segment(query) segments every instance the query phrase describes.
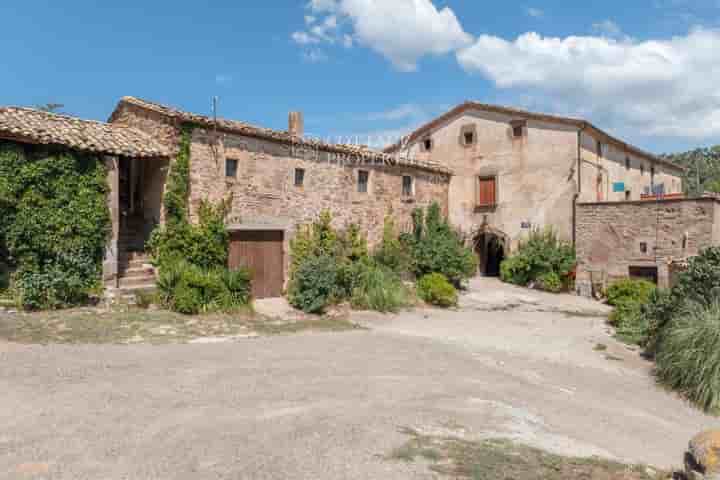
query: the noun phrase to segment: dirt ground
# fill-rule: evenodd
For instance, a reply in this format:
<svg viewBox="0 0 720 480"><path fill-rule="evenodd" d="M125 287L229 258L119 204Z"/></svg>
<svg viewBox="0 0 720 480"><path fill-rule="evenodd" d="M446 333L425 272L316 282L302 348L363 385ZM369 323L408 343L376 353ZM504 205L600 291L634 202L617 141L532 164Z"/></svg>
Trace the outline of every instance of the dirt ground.
<svg viewBox="0 0 720 480"><path fill-rule="evenodd" d="M387 316L370 313L355 313L352 319L369 330L244 338L231 343L152 345L26 345L0 342L0 478L283 479L373 479L442 478L426 458L398 462L390 456L408 442L408 428L427 437L460 438L471 443L503 439L569 457L596 455L626 463L645 463L659 468L679 466L688 440L701 429L720 425L720 421L699 412L673 394L656 387L650 373L651 365L609 335L603 316L608 309L588 300L526 291L485 279L476 279L456 311L422 310Z"/></svg>

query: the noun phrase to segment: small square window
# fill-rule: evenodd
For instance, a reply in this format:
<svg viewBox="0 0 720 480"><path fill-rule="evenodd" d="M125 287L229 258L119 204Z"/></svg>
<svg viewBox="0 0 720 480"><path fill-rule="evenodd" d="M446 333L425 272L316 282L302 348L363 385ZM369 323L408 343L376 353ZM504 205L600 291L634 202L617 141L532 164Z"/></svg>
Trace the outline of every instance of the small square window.
<svg viewBox="0 0 720 480"><path fill-rule="evenodd" d="M517 124L513 126L513 135L516 139L517 138L523 137L524 132L524 128L522 124Z"/></svg>
<svg viewBox="0 0 720 480"><path fill-rule="evenodd" d="M641 242L640 245L640 252L643 254L647 254L648 250L648 244L645 242Z"/></svg>
<svg viewBox="0 0 720 480"><path fill-rule="evenodd" d="M297 168L295 169L294 178L294 183L295 187L304 187L305 169L300 168Z"/></svg>
<svg viewBox="0 0 720 480"><path fill-rule="evenodd" d="M360 170L358 173L358 180L357 191L360 193L367 193L368 191L369 175L369 171Z"/></svg>
<svg viewBox="0 0 720 480"><path fill-rule="evenodd" d="M423 142L423 147L424 151L431 151L433 147L433 144L432 139L428 138L426 138Z"/></svg>
<svg viewBox="0 0 720 480"><path fill-rule="evenodd" d="M409 197L413 196L414 192L414 186L413 177L409 176L402 176L402 197Z"/></svg>
<svg viewBox="0 0 720 480"><path fill-rule="evenodd" d="M474 132L465 132L464 135L464 143L466 146L473 145L475 142L475 137Z"/></svg>
<svg viewBox="0 0 720 480"><path fill-rule="evenodd" d="M225 174L227 178L236 178L237 176L238 164L238 160L234 159L226 159L225 166Z"/></svg>

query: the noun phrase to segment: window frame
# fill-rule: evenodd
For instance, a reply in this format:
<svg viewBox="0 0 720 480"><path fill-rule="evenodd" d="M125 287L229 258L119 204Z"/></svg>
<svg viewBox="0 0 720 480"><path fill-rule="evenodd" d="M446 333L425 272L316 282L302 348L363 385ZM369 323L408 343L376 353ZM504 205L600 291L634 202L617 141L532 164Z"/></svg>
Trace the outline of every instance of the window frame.
<svg viewBox="0 0 720 480"><path fill-rule="evenodd" d="M239 160L233 158L229 158L225 157L225 178L228 179L236 180L238 175L239 167ZM234 165L233 170L233 175L229 175L230 170L229 167L232 163Z"/></svg>
<svg viewBox="0 0 720 480"><path fill-rule="evenodd" d="M515 140L517 139L521 139L525 137L527 132L527 120L514 120L510 122L512 138Z"/></svg>
<svg viewBox="0 0 720 480"><path fill-rule="evenodd" d="M480 175L476 177L477 192L475 202L476 208L481 209L491 209L496 207L498 203L498 179L497 175ZM491 203L481 203L481 183L491 181L492 181L493 185L493 198Z"/></svg>
<svg viewBox="0 0 720 480"><path fill-rule="evenodd" d="M401 194L401 198L411 198L415 196L415 178L411 175L402 175ZM410 178L409 188L408 192L406 188L405 180Z"/></svg>
<svg viewBox="0 0 720 480"><path fill-rule="evenodd" d="M368 194L370 189L370 170L358 170L357 177L356 188L356 192L360 194ZM365 182L360 182L364 174L365 178ZM364 189L360 188L364 185Z"/></svg>
<svg viewBox="0 0 720 480"><path fill-rule="evenodd" d="M305 184L306 169L297 166L294 170L294 174L293 183L294 187L299 188L304 188Z"/></svg>
<svg viewBox="0 0 720 480"><path fill-rule="evenodd" d="M428 136L428 137L423 138L421 141L421 150L424 152L430 152L433 150L434 146L434 142L432 138Z"/></svg>

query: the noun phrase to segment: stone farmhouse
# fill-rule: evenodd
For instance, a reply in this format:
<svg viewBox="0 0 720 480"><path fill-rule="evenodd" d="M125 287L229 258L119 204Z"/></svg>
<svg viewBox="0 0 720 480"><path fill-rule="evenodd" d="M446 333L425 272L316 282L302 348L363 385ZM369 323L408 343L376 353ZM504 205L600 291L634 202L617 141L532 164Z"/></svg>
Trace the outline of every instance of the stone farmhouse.
<svg viewBox="0 0 720 480"><path fill-rule="evenodd" d="M480 258L481 271L486 275L497 275L503 257L513 251L531 228L553 227L566 241L574 241L578 219L577 202L611 202L640 200L644 194L658 193L671 194L682 192L681 168L624 142L583 120L467 101L416 130L403 142L385 149L387 153L402 153L407 156L444 165L454 173L450 183L448 205L451 223L462 230L473 243Z"/></svg>
<svg viewBox="0 0 720 480"><path fill-rule="evenodd" d="M338 228L356 222L367 232L370 245L381 239L384 216L391 213L402 227L410 226L412 210L436 201L477 252L483 275L498 275L500 263L533 228L553 227L564 240L575 242L578 255L577 283L580 293L591 294L593 285L628 275L649 277L666 286L671 281L672 267L706 246L720 242L720 207L714 198L685 199L682 194L681 168L629 144L582 120L466 101L412 133L409 137L381 152L366 147L328 143L304 137L302 113L290 112L287 131L270 130L242 122L202 116L129 96L121 100L106 124L16 107L0 108L0 138L22 143L54 145L102 155L107 166L113 231L107 250L104 272L107 287L128 289L152 286L155 276L143 247L153 229L164 221L163 199L168 171L181 145L182 129L191 124L190 215L195 218L201 200L229 200L231 208L227 221L231 236L230 266L248 265L255 274L254 293L258 298L281 295L287 283L289 243L298 225L314 220L322 210L330 210Z"/></svg>

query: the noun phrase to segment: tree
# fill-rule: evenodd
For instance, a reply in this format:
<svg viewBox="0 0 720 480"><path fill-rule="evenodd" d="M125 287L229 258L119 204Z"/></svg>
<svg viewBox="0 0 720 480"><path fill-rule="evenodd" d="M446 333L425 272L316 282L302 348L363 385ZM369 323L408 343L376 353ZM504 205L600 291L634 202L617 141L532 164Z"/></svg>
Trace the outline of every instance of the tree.
<svg viewBox="0 0 720 480"><path fill-rule="evenodd" d="M685 188L685 193L691 196L699 196L707 191L720 193L720 145L707 148L700 148L685 152L663 155L664 158L687 169L683 176Z"/></svg>
<svg viewBox="0 0 720 480"><path fill-rule="evenodd" d="M61 113L61 111L64 107L65 105L64 104L54 103L46 103L48 104L37 105L34 107L38 110L49 113Z"/></svg>

